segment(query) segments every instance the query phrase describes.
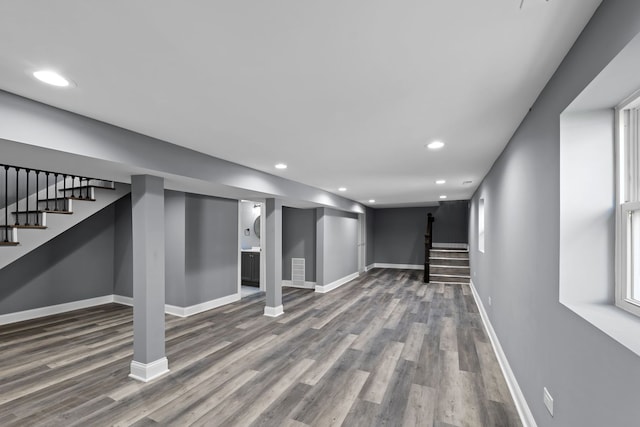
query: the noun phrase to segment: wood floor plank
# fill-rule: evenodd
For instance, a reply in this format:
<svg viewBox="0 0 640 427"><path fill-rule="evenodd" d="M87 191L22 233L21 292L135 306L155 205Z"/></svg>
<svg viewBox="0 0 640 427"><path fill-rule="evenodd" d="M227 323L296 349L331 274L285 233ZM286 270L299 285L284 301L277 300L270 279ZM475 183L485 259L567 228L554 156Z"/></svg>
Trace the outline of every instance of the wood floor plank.
<svg viewBox="0 0 640 427"><path fill-rule="evenodd" d="M0 426L46 425L68 427L94 425L148 426L158 425L289 426L409 426L460 427L469 425L519 427L521 423L468 285L448 284L423 284L421 272L410 270L374 269L327 294L293 288L283 289L284 316L277 319L263 317L264 292L228 305L185 318L165 315L166 352L171 372L147 384L128 379L133 347L132 308L110 304L8 325L0 325Z"/></svg>
<svg viewBox="0 0 640 427"><path fill-rule="evenodd" d="M383 400L396 365L404 347L405 344L391 341L387 346L382 356L382 360L375 370L365 389L363 391L362 399L371 402L380 404Z"/></svg>
<svg viewBox="0 0 640 427"><path fill-rule="evenodd" d="M415 384L412 384L409 394L409 400L406 407L403 419L403 427L432 427L434 419L437 394L436 389Z"/></svg>

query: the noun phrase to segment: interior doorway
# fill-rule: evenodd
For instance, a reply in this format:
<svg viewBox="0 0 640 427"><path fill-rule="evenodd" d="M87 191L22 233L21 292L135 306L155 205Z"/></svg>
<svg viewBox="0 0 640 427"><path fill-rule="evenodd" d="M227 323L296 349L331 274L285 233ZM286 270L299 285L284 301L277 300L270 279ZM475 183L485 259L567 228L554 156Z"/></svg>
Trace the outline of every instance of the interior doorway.
<svg viewBox="0 0 640 427"><path fill-rule="evenodd" d="M265 237L262 231L262 227L264 211L262 202L245 200L241 200L238 205L239 243L239 269L238 290L242 298L260 292L264 292L265 286L265 256L264 252L265 244Z"/></svg>

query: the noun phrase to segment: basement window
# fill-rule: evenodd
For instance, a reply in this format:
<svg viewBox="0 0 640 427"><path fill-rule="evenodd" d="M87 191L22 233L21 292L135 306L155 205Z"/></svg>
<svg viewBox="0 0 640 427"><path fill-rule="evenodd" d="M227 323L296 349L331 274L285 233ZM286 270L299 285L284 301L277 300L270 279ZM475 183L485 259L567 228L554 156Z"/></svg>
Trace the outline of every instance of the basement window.
<svg viewBox="0 0 640 427"><path fill-rule="evenodd" d="M625 310L640 316L640 91L631 97L616 108L617 131L616 136L618 183L617 181L616 244L616 305Z"/></svg>

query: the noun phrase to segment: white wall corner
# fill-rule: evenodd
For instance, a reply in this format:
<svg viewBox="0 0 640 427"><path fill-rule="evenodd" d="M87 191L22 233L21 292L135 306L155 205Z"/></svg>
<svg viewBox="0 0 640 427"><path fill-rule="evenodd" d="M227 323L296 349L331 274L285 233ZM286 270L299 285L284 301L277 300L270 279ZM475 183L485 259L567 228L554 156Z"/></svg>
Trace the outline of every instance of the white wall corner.
<svg viewBox="0 0 640 427"><path fill-rule="evenodd" d="M153 380L169 372L168 365L168 359L164 357L153 362L145 364L134 360L131 363L129 377L139 381L148 382Z"/></svg>
<svg viewBox="0 0 640 427"><path fill-rule="evenodd" d="M265 306L264 311L264 315L268 317L277 317L283 314L284 314L283 305L279 305L281 306L273 307Z"/></svg>
<svg viewBox="0 0 640 427"><path fill-rule="evenodd" d="M119 295L113 295L113 302L119 304L133 307L133 298L131 297Z"/></svg>
<svg viewBox="0 0 640 427"><path fill-rule="evenodd" d="M326 293L333 290L354 279L358 277L361 273L356 272L351 274L337 280L326 285L315 285L315 293Z"/></svg>
<svg viewBox="0 0 640 427"><path fill-rule="evenodd" d="M493 327L490 321L481 299L472 281L470 281L470 287L475 301L478 307L482 321L486 329L491 343L497 358L498 362L506 381L522 423L524 427L537 427L536 422L511 368Z"/></svg>

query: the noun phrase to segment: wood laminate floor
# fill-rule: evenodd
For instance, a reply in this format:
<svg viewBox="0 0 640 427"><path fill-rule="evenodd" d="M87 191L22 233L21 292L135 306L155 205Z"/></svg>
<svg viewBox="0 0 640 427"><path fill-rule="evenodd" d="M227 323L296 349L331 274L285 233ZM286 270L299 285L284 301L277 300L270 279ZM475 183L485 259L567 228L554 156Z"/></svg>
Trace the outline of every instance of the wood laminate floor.
<svg viewBox="0 0 640 427"><path fill-rule="evenodd" d="M127 378L132 355L132 308L112 304L0 327L0 426L151 426L155 425L200 426L521 426L517 413L480 318L468 285L423 285L417 271L376 269L325 295L306 290L285 288L283 295L285 314L275 319L263 317L264 294L247 297L240 302L186 318L166 317L167 352L171 373L146 385Z"/></svg>

